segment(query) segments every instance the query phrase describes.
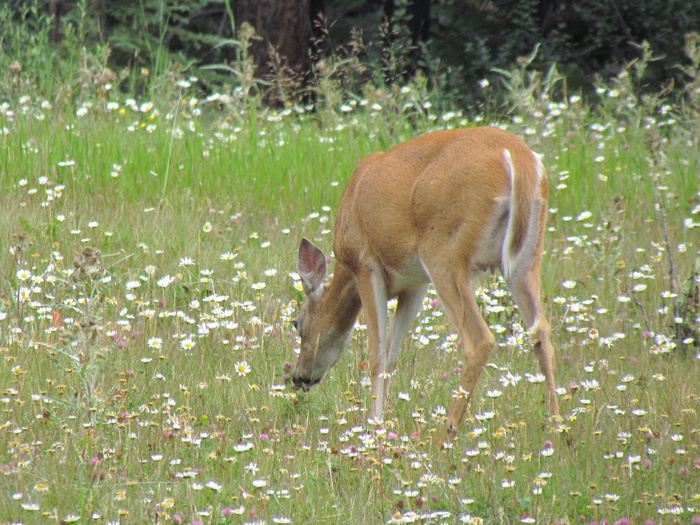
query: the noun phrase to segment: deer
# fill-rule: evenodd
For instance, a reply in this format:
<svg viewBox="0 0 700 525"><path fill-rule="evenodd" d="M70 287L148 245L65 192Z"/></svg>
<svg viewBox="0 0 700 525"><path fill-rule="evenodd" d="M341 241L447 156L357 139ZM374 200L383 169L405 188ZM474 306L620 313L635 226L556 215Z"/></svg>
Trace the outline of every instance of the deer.
<svg viewBox="0 0 700 525"><path fill-rule="evenodd" d="M457 393L446 415L445 443L454 439L496 341L481 313L469 281L476 274L499 269L525 323L546 385L549 414L554 419L559 414L554 375L555 361L550 328L540 299L541 267L547 211L548 181L541 159L520 137L496 127L478 127L435 131L372 154L360 161L344 189L336 215L333 245L335 264L331 282L324 285L328 261L322 250L303 237L298 252L297 270L305 297L294 324L300 339L299 357L291 378L295 386L308 392L339 361L351 339L353 328L362 309L366 326L371 385L370 421L383 422L389 384L402 344L424 302L428 286L432 283L441 305L460 335L464 356ZM389 323L388 300L397 298L395 311Z"/></svg>

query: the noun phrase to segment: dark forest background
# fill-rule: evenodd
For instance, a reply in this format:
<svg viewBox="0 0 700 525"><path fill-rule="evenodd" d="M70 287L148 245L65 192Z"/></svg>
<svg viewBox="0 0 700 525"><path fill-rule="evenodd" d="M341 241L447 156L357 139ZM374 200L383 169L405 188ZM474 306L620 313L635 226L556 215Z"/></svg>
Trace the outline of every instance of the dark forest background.
<svg viewBox="0 0 700 525"><path fill-rule="evenodd" d="M677 0L136 0L8 0L0 15L0 39L9 76L30 70L47 56L31 50L37 43L52 50L51 61L82 50L84 62L86 53L123 91L140 90L128 73L139 70L152 75L195 75L203 91L212 91L223 85L253 85L251 78L270 104L307 96L327 64L345 64L345 88L353 91L370 82L375 86L401 85L417 78L445 96L465 105L478 104L483 95L484 78L496 90L498 70L509 70L528 57L529 67L546 73L555 64L567 92L593 93L594 82L616 75L625 64L651 53L643 78L639 79L641 90L681 90L686 79L680 67L688 64L684 48L686 34L700 30L700 6L697 1ZM240 68L245 59L254 66L245 71Z"/></svg>

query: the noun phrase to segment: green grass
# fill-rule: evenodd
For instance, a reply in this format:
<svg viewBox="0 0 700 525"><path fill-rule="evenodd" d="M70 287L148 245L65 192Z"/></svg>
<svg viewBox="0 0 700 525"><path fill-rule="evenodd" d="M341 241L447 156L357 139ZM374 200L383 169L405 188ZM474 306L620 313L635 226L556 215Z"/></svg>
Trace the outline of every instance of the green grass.
<svg viewBox="0 0 700 525"><path fill-rule="evenodd" d="M689 113L668 124L660 115L649 130L572 104L519 118L508 126L544 155L551 183L550 218L542 276L554 333L564 430L558 433L548 424L544 385L529 380L539 371L502 280L492 277L475 283L485 315L499 339L454 447L440 451L430 444L457 385L460 356L451 326L430 294L403 351L384 426L372 427L366 422L369 397L364 330L357 330L348 353L321 385L305 395L292 390L287 376L297 342L290 324L300 298L293 275L299 238L304 234L330 252L335 208L356 161L367 153L435 128L476 124L459 116L428 115L418 103L399 115L392 109L372 109L372 102L316 115L300 109L278 112L183 99L177 104L137 111L122 100L111 110L100 97L90 106L46 108L36 98L9 101L2 109L1 201L0 376L2 411L0 430L0 494L0 523L96 522L101 523L281 523L380 523L418 515L423 523L451 523L473 519L487 523L581 523L629 519L633 523L688 523L700 516L700 406L697 309L680 320L692 327L676 340L674 309L683 280L690 278L700 249L697 230L683 225L699 219L697 124ZM500 382L508 372L521 378L514 386ZM665 241L659 205L665 211L669 242ZM251 370L240 376L235 367L245 361Z"/></svg>

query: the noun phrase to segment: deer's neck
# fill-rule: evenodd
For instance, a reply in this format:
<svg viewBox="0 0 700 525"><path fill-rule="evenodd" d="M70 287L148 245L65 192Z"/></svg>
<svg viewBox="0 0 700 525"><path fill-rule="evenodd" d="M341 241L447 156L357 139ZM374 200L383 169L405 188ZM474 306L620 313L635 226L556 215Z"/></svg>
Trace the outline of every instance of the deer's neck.
<svg viewBox="0 0 700 525"><path fill-rule="evenodd" d="M325 295L321 307L324 312L328 315L329 320L339 333L346 333L351 331L359 315L362 305L358 286L355 278L352 272L344 265L336 261L333 278Z"/></svg>

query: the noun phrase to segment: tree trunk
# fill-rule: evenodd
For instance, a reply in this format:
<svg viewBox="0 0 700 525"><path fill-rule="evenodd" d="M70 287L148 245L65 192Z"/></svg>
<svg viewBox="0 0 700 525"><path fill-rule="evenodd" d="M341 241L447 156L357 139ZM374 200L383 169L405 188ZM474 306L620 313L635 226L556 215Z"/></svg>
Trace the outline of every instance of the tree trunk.
<svg viewBox="0 0 700 525"><path fill-rule="evenodd" d="M311 27L309 18L310 8L310 0L239 0L234 3L234 12L236 27L239 28L245 22L251 24L261 39L253 42L250 51L256 63L255 77L272 80L274 85L280 75L296 77L297 80L304 80L308 75L310 70L309 49L311 41Z"/></svg>
<svg viewBox="0 0 700 525"><path fill-rule="evenodd" d="M412 78L419 69L428 70L426 66L420 63L422 56L422 46L430 37L431 0L412 0L408 8L411 17L409 21L409 27L411 34L412 47L411 56L411 60L408 69L408 76Z"/></svg>

